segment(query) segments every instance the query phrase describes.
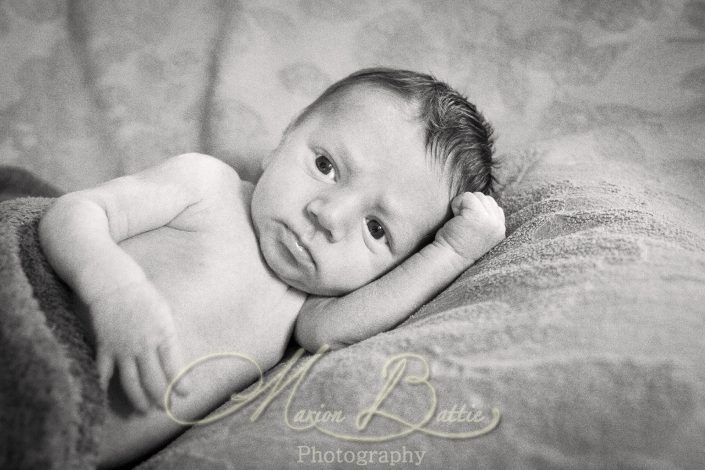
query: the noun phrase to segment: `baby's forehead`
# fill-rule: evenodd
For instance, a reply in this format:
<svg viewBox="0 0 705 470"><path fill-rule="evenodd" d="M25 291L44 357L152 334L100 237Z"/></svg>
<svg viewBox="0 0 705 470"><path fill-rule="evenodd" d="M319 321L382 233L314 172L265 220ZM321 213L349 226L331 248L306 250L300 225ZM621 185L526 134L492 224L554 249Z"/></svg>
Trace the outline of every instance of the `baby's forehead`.
<svg viewBox="0 0 705 470"><path fill-rule="evenodd" d="M422 123L419 119L419 104L412 99L406 98L391 90L378 85L362 83L352 85L331 95L320 106L318 111L332 117L374 111L389 117L401 117L422 127Z"/></svg>
<svg viewBox="0 0 705 470"><path fill-rule="evenodd" d="M322 135L365 147L365 157L372 159L396 153L396 149L417 155L427 156L425 124L419 119L416 108L395 94L379 88L358 86L337 97L332 97L328 103L321 106L314 115L317 125L317 132Z"/></svg>

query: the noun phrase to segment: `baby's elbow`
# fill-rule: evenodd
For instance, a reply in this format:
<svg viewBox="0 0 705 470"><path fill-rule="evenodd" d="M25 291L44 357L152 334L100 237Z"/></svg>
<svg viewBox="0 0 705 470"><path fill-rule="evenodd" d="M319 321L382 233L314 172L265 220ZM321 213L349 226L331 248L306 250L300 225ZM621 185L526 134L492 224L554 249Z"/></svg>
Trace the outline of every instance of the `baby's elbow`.
<svg viewBox="0 0 705 470"><path fill-rule="evenodd" d="M67 200L66 196L62 196L54 201L42 215L38 223L37 232L40 247L50 263L55 269L60 268L59 264L65 253L67 243L63 242L68 232L66 225L71 216L72 204L70 199Z"/></svg>
<svg viewBox="0 0 705 470"><path fill-rule="evenodd" d="M104 217L105 211L101 209L97 203L84 195L80 192L75 192L66 194L56 199L42 216L40 220L40 230L43 231L65 228L67 224L75 223L88 215L93 215L97 213Z"/></svg>
<svg viewBox="0 0 705 470"><path fill-rule="evenodd" d="M63 228L65 227L66 221L70 219L72 213L75 209L76 199L72 193L56 198L41 217L38 226L39 239L42 244L48 243L57 235L63 233Z"/></svg>
<svg viewBox="0 0 705 470"><path fill-rule="evenodd" d="M312 354L321 353L328 351L334 351L349 346L349 344L336 338L325 337L312 331L303 331L306 329L297 327L295 335L296 342L303 348Z"/></svg>
<svg viewBox="0 0 705 470"><path fill-rule="evenodd" d="M294 336L299 345L309 352L314 353L340 349L354 343L344 336L346 327L340 324L340 318L345 316L345 311L340 309L339 299L332 297L323 297L309 296L303 306L296 321Z"/></svg>
<svg viewBox="0 0 705 470"><path fill-rule="evenodd" d="M319 349L320 345L319 341L311 331L307 329L300 326L300 323L297 323L294 336L296 341L300 347L304 348L307 352L314 353Z"/></svg>
<svg viewBox="0 0 705 470"><path fill-rule="evenodd" d="M297 324L295 331L295 338L298 344L308 352L312 354L341 349L349 344L336 338L326 337L313 329L301 327Z"/></svg>
<svg viewBox="0 0 705 470"><path fill-rule="evenodd" d="M344 348L348 346L353 343L350 343L337 340L331 340L323 343L321 347L322 347L326 348L323 350L328 351L333 351L338 350Z"/></svg>
<svg viewBox="0 0 705 470"><path fill-rule="evenodd" d="M77 234L85 234L89 236L93 233L96 222L101 226L107 224L107 217L105 211L95 202L77 192L64 195L56 199L41 217L38 226L38 233L40 244L45 250L56 244L59 248L64 247L67 239L73 240Z"/></svg>

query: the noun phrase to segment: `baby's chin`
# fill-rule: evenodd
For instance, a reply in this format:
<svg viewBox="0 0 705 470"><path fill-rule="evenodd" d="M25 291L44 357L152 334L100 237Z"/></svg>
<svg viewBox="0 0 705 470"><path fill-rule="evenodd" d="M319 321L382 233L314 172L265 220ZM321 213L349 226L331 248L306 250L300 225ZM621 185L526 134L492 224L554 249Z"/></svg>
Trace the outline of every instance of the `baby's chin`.
<svg viewBox="0 0 705 470"><path fill-rule="evenodd" d="M329 289L317 279L313 279L311 276L296 269L283 260L281 253L278 252L274 246L268 246L266 243L261 245L260 250L267 265L273 274L283 282L288 285L300 291L310 295L327 296L342 295L337 293L343 290Z"/></svg>
<svg viewBox="0 0 705 470"><path fill-rule="evenodd" d="M342 296L356 289L349 286L338 285L334 282L312 277L300 272L292 272L291 268L285 265L283 269L275 262L272 262L269 266L277 277L283 282L296 289L307 294L312 295L326 297L331 297Z"/></svg>
<svg viewBox="0 0 705 470"><path fill-rule="evenodd" d="M298 290L307 294L326 297L341 296L353 291L362 284L355 286L351 285L348 279L341 279L327 278L320 271L313 273L306 272L296 268L286 261L284 255L280 253L275 243L264 241L264 238L260 238L260 250L266 263L270 269L281 281Z"/></svg>
<svg viewBox="0 0 705 470"><path fill-rule="evenodd" d="M274 269L273 270L275 273L283 282L296 289L310 295L326 297L333 297L345 295L355 289L346 288L342 286L329 286L317 279L309 279L305 277L295 278L287 277L286 273L281 273Z"/></svg>

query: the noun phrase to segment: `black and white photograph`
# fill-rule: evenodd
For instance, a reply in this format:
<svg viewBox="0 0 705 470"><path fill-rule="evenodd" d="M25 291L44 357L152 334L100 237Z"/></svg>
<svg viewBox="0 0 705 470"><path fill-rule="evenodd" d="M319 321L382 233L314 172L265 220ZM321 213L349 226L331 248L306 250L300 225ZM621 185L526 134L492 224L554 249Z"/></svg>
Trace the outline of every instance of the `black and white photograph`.
<svg viewBox="0 0 705 470"><path fill-rule="evenodd" d="M9 470L342 469L705 469L705 0L0 0L0 468Z"/></svg>

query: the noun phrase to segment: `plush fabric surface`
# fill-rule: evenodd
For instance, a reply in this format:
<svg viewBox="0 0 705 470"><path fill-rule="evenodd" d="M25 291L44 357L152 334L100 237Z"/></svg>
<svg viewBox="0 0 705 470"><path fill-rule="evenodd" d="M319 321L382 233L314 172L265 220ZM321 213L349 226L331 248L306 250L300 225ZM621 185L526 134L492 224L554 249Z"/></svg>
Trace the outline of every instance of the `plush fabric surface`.
<svg viewBox="0 0 705 470"><path fill-rule="evenodd" d="M18 167L6 166L0 166L0 202L21 197L56 197L60 195L60 191L28 171Z"/></svg>
<svg viewBox="0 0 705 470"><path fill-rule="evenodd" d="M103 422L105 398L99 386L91 349L84 331L71 309L70 294L67 288L55 275L44 258L39 245L36 228L39 218L52 199L33 196L0 203L0 343L3 349L0 358L0 468L15 469L95 469L98 447L98 434ZM6 176L7 170L0 167L0 176Z"/></svg>
<svg viewBox="0 0 705 470"><path fill-rule="evenodd" d="M328 428L353 433L356 414L371 404L383 383L381 369L392 355L414 352L427 361L440 410L465 404L488 413L495 406L501 414L499 426L480 438L455 440L416 433L385 443L351 443L313 430L296 432L283 423L284 393L256 421L249 420L259 401L211 425L194 427L147 462L142 468L292 468L323 465L298 460L299 446L330 450L426 450L421 468L700 468L705 460L704 355L705 228L705 3L701 0L373 1L92 1L5 0L0 9L0 162L30 169L65 190L74 190L142 168L178 152L203 150L232 163L244 176L256 177L259 159L275 146L288 121L330 83L359 68L379 64L431 71L468 95L497 127L499 153L504 154L502 203L507 216L509 238L399 328L346 349L324 355L308 373L289 409L341 410L347 419ZM430 401L419 385L400 384L382 405L410 420L420 420ZM395 423L377 415L367 430L382 433L395 429ZM469 427L433 421L428 427L458 432ZM355 463L323 464L344 469Z"/></svg>

